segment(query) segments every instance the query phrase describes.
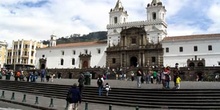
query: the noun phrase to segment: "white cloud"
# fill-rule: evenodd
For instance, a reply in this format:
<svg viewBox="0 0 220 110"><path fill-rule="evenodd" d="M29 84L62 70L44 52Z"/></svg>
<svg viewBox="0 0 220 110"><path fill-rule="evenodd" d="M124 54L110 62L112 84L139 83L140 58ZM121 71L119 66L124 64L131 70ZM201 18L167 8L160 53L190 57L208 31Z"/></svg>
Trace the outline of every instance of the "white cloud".
<svg viewBox="0 0 220 110"><path fill-rule="evenodd" d="M189 2L193 0L163 0L165 4L165 7L167 11L167 17L170 17L176 15L184 6L189 5Z"/></svg>
<svg viewBox="0 0 220 110"><path fill-rule="evenodd" d="M207 13L207 15L213 22L210 27L209 26L208 32L213 33L219 33L220 31L220 12L219 14L220 6L220 2L218 1L217 1L213 3L209 9Z"/></svg>

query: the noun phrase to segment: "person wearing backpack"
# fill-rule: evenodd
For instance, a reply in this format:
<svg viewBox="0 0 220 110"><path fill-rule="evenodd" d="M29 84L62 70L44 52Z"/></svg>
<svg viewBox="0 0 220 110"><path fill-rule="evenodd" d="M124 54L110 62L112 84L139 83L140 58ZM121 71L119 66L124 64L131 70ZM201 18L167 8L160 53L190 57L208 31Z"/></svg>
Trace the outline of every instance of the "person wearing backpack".
<svg viewBox="0 0 220 110"><path fill-rule="evenodd" d="M78 80L79 85L78 85L81 96L83 92L85 79L83 74L81 74Z"/></svg>
<svg viewBox="0 0 220 110"><path fill-rule="evenodd" d="M78 105L81 104L81 97L78 87L77 89L77 85L75 82L73 85L68 91L67 95L66 100L68 103L68 110L78 110Z"/></svg>
<svg viewBox="0 0 220 110"><path fill-rule="evenodd" d="M99 75L99 77L97 81L98 88L99 96L101 96L103 87L103 81L101 75Z"/></svg>

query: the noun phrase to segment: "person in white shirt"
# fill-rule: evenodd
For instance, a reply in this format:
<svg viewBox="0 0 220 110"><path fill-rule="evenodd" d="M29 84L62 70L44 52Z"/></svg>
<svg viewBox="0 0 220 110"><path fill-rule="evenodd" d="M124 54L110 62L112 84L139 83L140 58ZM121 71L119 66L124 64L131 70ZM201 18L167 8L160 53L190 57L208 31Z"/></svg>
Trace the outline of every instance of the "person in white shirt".
<svg viewBox="0 0 220 110"><path fill-rule="evenodd" d="M107 83L105 84L106 96L108 96L109 92L111 89L109 84Z"/></svg>

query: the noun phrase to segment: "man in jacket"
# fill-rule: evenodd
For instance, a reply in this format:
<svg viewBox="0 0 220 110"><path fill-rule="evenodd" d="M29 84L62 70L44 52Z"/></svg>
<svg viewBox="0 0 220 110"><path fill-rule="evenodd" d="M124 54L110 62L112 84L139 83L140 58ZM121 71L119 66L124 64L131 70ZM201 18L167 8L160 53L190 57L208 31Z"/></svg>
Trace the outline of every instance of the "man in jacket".
<svg viewBox="0 0 220 110"><path fill-rule="evenodd" d="M70 88L68 92L67 97L66 99L69 104L68 106L68 110L78 110L78 104L82 103L81 102L81 97L78 87L77 89L77 85L75 82L71 88Z"/></svg>

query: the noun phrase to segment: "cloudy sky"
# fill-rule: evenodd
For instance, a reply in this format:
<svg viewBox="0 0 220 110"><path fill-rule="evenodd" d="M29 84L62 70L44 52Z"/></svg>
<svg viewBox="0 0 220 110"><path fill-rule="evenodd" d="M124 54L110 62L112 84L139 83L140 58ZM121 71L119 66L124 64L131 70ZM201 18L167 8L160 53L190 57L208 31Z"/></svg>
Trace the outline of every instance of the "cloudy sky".
<svg viewBox="0 0 220 110"><path fill-rule="evenodd" d="M74 33L81 34L88 34L89 32L102 31L106 31L106 26L109 21L109 14L110 9L114 7L117 0L0 0L0 41L7 41L10 45L13 40L23 39L28 40L48 40L51 34L55 34L58 37L67 36ZM212 33L220 33L220 0L161 0L166 7L167 11L166 19L168 26L168 35L170 36L191 34ZM127 21L139 21L146 20L146 9L147 3L149 3L153 0L121 0L124 7L128 12L129 16Z"/></svg>

